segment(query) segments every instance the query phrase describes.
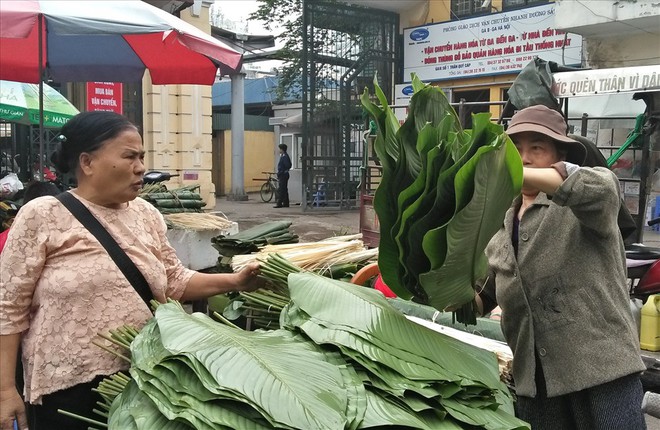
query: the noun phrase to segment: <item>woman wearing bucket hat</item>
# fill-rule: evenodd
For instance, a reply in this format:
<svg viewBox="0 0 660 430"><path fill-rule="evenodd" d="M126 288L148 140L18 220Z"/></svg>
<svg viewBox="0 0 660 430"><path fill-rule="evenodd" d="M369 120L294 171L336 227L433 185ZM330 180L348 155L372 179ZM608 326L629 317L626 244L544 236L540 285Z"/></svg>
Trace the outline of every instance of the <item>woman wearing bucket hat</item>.
<svg viewBox="0 0 660 430"><path fill-rule="evenodd" d="M507 129L523 160L523 191L507 213L503 225L486 248L491 274L479 292L478 301L485 313L499 304L502 310L502 329L514 354L513 371L517 397L517 416L531 423L533 429L645 429L641 405L643 394L639 373L646 368L640 358L638 335L629 309L624 247L617 223L620 201L618 180L612 172L602 167L580 167L586 156L584 145L566 135L567 126L561 114L544 106L533 106L516 112Z"/></svg>

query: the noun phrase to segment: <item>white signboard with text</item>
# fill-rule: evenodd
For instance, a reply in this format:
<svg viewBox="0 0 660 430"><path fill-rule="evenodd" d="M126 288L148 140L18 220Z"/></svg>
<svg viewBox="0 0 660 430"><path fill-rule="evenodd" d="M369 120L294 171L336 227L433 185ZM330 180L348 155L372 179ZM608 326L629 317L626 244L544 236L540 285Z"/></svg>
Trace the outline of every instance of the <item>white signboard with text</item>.
<svg viewBox="0 0 660 430"><path fill-rule="evenodd" d="M660 90L660 65L651 65L649 66L642 66L618 68L586 70L582 71L554 73L553 77L555 81L554 88L557 97L584 96L613 93L655 91Z"/></svg>
<svg viewBox="0 0 660 430"><path fill-rule="evenodd" d="M423 80L435 81L440 80L518 72L536 56L564 65L577 66L581 65L582 38L578 35L566 33L555 29L554 4L540 6L456 21L420 26L404 30L404 80L409 83L411 73L415 73Z"/></svg>

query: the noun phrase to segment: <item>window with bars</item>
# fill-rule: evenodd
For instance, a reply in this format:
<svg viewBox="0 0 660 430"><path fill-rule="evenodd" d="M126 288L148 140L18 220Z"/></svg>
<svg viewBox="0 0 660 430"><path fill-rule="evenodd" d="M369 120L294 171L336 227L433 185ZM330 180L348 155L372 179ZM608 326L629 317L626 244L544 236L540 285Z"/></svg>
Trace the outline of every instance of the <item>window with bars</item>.
<svg viewBox="0 0 660 430"><path fill-rule="evenodd" d="M466 17L473 15L489 12L489 5L487 4L483 8L482 5L486 3L482 0L451 0L451 8L452 16L454 19Z"/></svg>
<svg viewBox="0 0 660 430"><path fill-rule="evenodd" d="M12 137L12 124L7 122L0 122L0 138L8 138Z"/></svg>
<svg viewBox="0 0 660 430"><path fill-rule="evenodd" d="M548 3L548 0L503 0L503 10L511 9L522 8L521 7L537 5L541 4Z"/></svg>
<svg viewBox="0 0 660 430"><path fill-rule="evenodd" d="M282 134L280 137L280 144L286 144L288 149L288 153L291 159L293 169L300 169L302 166L301 158L302 159L302 134Z"/></svg>

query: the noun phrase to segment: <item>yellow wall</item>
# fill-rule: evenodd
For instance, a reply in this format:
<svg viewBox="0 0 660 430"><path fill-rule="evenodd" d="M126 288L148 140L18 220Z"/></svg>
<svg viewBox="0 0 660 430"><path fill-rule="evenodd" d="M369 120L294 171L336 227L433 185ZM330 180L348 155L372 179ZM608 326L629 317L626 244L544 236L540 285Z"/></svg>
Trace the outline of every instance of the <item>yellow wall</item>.
<svg viewBox="0 0 660 430"><path fill-rule="evenodd" d="M451 17L450 8L451 4L450 0L429 0L429 15L427 21L429 23L433 22L435 23L447 21L451 21Z"/></svg>
<svg viewBox="0 0 660 430"><path fill-rule="evenodd" d="M215 188L211 178L212 152L212 107L211 86L193 85L152 85L148 72L143 79L143 137L146 154L145 161L147 168L153 170L160 170L179 175L166 183L169 188L196 184L200 186L200 193L207 204L206 209L212 209L215 205ZM199 16L192 16L190 8L182 11L181 18L210 34L208 7L202 7ZM184 174L190 175L194 179L184 180Z"/></svg>
<svg viewBox="0 0 660 430"><path fill-rule="evenodd" d="M432 83L443 88L450 88L475 90L486 89L490 89L490 101L502 101L502 90L510 87L511 83L518 74L506 74L508 75L487 76L483 76L472 78L467 78L452 80L445 80L440 82ZM494 105L490 107L490 111L494 118L499 117L503 106Z"/></svg>
<svg viewBox="0 0 660 430"><path fill-rule="evenodd" d="M222 184L214 184L212 173L213 164L212 107L211 86L187 85L170 85L166 86L152 85L147 72L143 81L143 103L144 139L147 168L180 174L167 183L170 188L194 184L200 185L200 192L207 204L206 209L212 209L215 205L215 194L228 194L231 183L231 131L225 131L223 144L217 149L224 154L214 154L221 159L225 159L220 171L224 179L224 190L215 190ZM262 183L252 179L266 177L261 171L273 171L275 155L273 132L245 131L244 152L244 188L246 192L258 191ZM202 7L198 17L192 16L190 7L181 12L181 18L210 34L208 7ZM184 173L197 178L185 181Z"/></svg>
<svg viewBox="0 0 660 430"><path fill-rule="evenodd" d="M450 13L451 0L428 0L428 17L426 23L430 23L432 22L436 23L440 22L451 21L451 11ZM491 12L496 13L503 10L502 5L504 0L491 0ZM423 25L424 23L418 24Z"/></svg>
<svg viewBox="0 0 660 430"><path fill-rule="evenodd" d="M254 179L264 179L268 176L260 172L266 171L270 172L274 171L275 161L274 132L266 131L244 131L244 189L246 193L254 192L258 192L264 181L255 181ZM223 171L225 187L221 194L230 194L232 164L231 149L231 131L228 130L224 132L224 160Z"/></svg>

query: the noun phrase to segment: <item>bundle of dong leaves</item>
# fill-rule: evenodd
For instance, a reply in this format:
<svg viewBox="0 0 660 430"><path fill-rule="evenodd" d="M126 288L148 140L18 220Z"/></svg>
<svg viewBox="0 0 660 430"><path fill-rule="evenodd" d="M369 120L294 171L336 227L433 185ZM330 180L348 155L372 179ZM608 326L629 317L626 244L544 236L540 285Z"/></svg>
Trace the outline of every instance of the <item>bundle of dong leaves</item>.
<svg viewBox="0 0 660 430"><path fill-rule="evenodd" d="M362 104L379 126L374 148L382 166L382 177L374 197L374 207L380 223L379 268L384 282L400 297L428 304L440 310L465 305L459 318L468 323L476 322L472 307L475 284L487 275L487 260L484 253L487 243L502 225L504 215L522 186L522 163L515 147L500 125L491 122L489 113L472 114L473 129L462 129L457 116L441 89L424 84L414 75L412 85L414 90L406 120L401 126L390 108L382 90L375 83L375 90L380 106L371 101L367 89L362 96Z"/></svg>
<svg viewBox="0 0 660 430"><path fill-rule="evenodd" d="M269 221L232 235L220 235L212 238L213 247L221 254L220 264L230 266L231 262L229 257L242 254L247 254L258 251L259 247L271 244L298 243L298 236L290 231L291 221ZM228 258L224 261L222 257Z"/></svg>
<svg viewBox="0 0 660 430"><path fill-rule="evenodd" d="M190 212L193 213L199 213L206 204L199 193L200 185L192 185L170 190L168 190L164 184L149 184L144 187L141 192L140 197L151 203L163 214L184 213Z"/></svg>
<svg viewBox="0 0 660 430"><path fill-rule="evenodd" d="M152 319L131 344L132 364L130 371L132 379L114 400L110 409L108 428L120 430L141 429L177 430L182 429L355 429L378 428L454 429L469 428L502 429L527 429L527 425L513 416L512 400L506 387L500 382L495 355L445 336L411 322L393 308L379 292L310 273L296 273L289 276L290 302L281 313L281 330L248 332L221 324L202 314L187 314L176 301L160 305Z"/></svg>

